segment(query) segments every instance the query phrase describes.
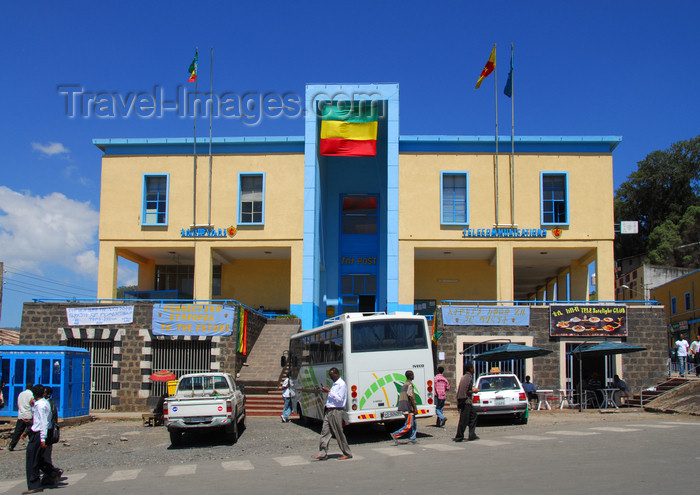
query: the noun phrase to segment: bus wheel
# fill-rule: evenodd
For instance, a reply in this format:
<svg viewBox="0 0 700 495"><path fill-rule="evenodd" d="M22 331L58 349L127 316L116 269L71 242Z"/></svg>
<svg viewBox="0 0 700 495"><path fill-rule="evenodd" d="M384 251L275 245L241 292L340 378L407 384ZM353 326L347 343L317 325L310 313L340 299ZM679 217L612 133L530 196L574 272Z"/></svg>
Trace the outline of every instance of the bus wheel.
<svg viewBox="0 0 700 495"><path fill-rule="evenodd" d="M307 426L311 424L311 419L303 414L302 406L298 402L297 407L297 412L299 416L299 419L302 424Z"/></svg>

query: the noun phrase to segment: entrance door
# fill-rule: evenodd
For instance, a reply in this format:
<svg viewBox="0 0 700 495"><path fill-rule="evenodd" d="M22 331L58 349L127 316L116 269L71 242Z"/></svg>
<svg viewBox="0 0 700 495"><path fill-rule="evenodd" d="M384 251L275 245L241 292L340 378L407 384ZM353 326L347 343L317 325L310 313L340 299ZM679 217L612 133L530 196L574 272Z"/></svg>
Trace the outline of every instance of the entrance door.
<svg viewBox="0 0 700 495"><path fill-rule="evenodd" d="M90 395L90 410L110 410L111 404L112 385L113 351L114 346L112 341L83 340L77 339L69 339L68 346L84 348L90 351L91 358L90 371L91 386Z"/></svg>
<svg viewBox="0 0 700 495"><path fill-rule="evenodd" d="M341 195L341 227L339 247L339 269L340 277L339 284L340 306L340 313L357 312L371 313L377 311L377 285L379 246L378 201L378 195Z"/></svg>

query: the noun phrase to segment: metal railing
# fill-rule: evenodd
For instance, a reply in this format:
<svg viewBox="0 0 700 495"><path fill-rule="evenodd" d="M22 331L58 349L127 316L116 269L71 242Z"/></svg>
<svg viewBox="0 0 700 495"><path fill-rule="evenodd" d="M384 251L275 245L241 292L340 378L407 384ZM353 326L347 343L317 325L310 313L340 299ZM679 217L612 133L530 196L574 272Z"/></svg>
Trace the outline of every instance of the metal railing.
<svg viewBox="0 0 700 495"><path fill-rule="evenodd" d="M611 304L646 305L650 306L661 305L661 303L655 300L599 300L581 301L567 300L529 301L483 300L442 300L440 304L447 305L466 305L484 306L502 305L525 306L546 306L554 304L571 304L588 305Z"/></svg>

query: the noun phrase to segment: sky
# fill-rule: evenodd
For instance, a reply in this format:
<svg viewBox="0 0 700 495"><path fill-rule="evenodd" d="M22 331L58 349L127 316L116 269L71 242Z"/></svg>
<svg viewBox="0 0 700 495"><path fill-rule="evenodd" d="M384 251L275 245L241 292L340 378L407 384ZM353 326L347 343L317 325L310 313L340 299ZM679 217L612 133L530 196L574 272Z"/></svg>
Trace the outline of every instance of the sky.
<svg viewBox="0 0 700 495"><path fill-rule="evenodd" d="M494 77L498 89L499 135L511 134L511 101L502 93L514 44L514 95L516 136L622 136L622 142L613 153L614 185L616 189L649 153L700 134L700 103L697 93L700 2L688 0L662 2L645 0L568 2L535 0L392 2L382 0L345 2L313 1L123 1L117 2L12 2L4 4L1 26L3 72L0 78L3 158L0 162L0 261L5 263L0 327L19 327L23 302L38 298L92 298L96 297L101 151L91 143L98 138L192 137L194 119L177 110L138 111L134 102L143 92L173 102L184 87L191 91L187 70L199 47L199 91L209 89L212 47L214 94L233 93L253 99L271 93L303 96L306 83L400 83L400 135L494 135ZM213 119L214 137L304 135L302 115L264 116L256 121L238 117L234 113ZM497 70L476 91L473 87L495 43L497 47ZM135 284L134 266L120 263L119 284ZM198 119L198 136L208 136L208 120ZM90 95L102 95L99 106Z"/></svg>

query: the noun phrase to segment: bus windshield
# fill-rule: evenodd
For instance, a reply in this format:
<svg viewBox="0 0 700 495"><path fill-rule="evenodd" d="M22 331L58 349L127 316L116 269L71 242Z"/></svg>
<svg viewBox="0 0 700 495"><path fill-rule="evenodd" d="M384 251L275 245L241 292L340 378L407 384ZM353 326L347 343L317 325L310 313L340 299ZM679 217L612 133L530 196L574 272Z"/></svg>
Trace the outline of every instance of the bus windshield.
<svg viewBox="0 0 700 495"><path fill-rule="evenodd" d="M378 321L356 322L351 325L351 352L363 352L416 349L426 349L428 345L424 323L420 320L376 320Z"/></svg>

